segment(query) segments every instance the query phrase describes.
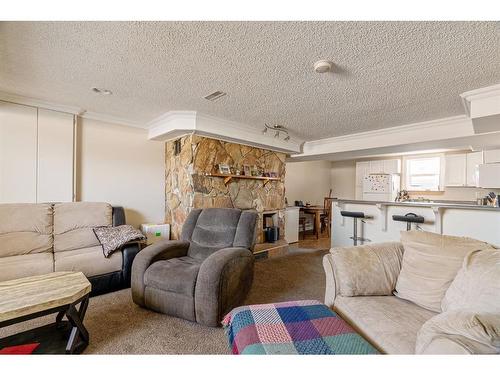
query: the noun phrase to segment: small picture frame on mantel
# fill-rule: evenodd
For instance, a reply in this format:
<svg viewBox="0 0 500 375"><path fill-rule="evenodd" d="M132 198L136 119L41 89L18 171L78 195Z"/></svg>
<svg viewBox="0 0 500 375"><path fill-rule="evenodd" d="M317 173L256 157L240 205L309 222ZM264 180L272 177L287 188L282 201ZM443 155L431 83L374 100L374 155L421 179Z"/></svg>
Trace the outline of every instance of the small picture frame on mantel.
<svg viewBox="0 0 500 375"><path fill-rule="evenodd" d="M222 174L227 174L227 175L231 174L231 170L229 166L230 165L224 164L220 164L218 165L219 173Z"/></svg>
<svg viewBox="0 0 500 375"><path fill-rule="evenodd" d="M243 171L245 176L249 176L253 175L251 173L251 169L250 165L244 165L243 167Z"/></svg>

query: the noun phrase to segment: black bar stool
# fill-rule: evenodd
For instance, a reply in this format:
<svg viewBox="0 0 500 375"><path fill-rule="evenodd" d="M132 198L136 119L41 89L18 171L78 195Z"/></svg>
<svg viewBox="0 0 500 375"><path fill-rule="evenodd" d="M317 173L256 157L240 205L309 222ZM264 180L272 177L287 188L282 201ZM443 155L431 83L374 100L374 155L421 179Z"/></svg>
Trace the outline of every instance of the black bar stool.
<svg viewBox="0 0 500 375"><path fill-rule="evenodd" d="M362 237L358 237L357 232L357 220L360 219L364 223L363 219L371 218L363 213L365 212L340 211L342 217L349 217L353 218L353 235L354 236L350 237L353 241L353 245L357 247L357 242L358 240L363 241L371 241L368 239L366 239Z"/></svg>
<svg viewBox="0 0 500 375"><path fill-rule="evenodd" d="M393 215L392 217L394 221L399 221L408 223L407 224L407 231L410 231L412 223L420 224L418 223L424 223L424 217L419 215L417 215L414 213L408 213L405 215Z"/></svg>

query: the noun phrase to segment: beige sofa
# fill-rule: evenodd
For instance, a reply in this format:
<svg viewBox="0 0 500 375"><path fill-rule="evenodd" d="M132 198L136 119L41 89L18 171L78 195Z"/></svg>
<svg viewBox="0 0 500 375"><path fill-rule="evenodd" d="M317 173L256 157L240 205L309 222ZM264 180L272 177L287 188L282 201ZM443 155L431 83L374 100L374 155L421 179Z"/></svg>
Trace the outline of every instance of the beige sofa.
<svg viewBox="0 0 500 375"><path fill-rule="evenodd" d="M80 202L71 203L17 204L0 204L0 281L4 281L34 275L38 275L58 271L81 271L88 277L92 284L94 295L129 286L131 266L134 257L138 250L137 244L126 246L120 251L115 252L108 258L104 257L102 248L93 231L93 227L125 224L123 209L119 207L113 207L106 203Z"/></svg>
<svg viewBox="0 0 500 375"><path fill-rule="evenodd" d="M433 271L433 261L439 258L434 250L427 253L432 260L419 269L407 263L416 257L414 253L404 259L405 249L402 243L393 242L342 248L334 248L322 259L326 277L325 304L334 310L383 353L394 354L450 354L499 353L500 346L500 252L487 244L468 243L453 254L451 259L443 258L446 264L435 279L431 277L407 288L413 275L407 276L412 271L416 271L417 277ZM479 283L483 277L489 289L476 292L479 287L472 282ZM433 234L433 240L441 246L447 242ZM462 255L472 245L479 250ZM442 286L433 291L431 285L437 281ZM442 300L445 311L441 309L441 303L432 305L432 301ZM433 248L426 243L422 248L426 251ZM402 278L402 266L406 268L406 274ZM479 260L480 265L472 267ZM416 300L420 305L413 303L412 299ZM483 296L478 299L477 292Z"/></svg>

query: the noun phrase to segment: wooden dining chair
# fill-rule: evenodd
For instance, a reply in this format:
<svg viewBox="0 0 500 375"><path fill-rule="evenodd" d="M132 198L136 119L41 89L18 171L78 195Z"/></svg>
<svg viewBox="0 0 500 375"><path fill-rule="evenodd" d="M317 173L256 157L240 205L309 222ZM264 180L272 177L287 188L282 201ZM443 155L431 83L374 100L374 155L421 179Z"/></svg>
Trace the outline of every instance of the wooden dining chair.
<svg viewBox="0 0 500 375"><path fill-rule="evenodd" d="M303 228L302 229L302 239L305 239L306 225L306 217L302 216L300 217L299 218L299 227ZM300 232L299 233L300 235Z"/></svg>
<svg viewBox="0 0 500 375"><path fill-rule="evenodd" d="M333 198L329 197L325 197L324 200L324 210L323 215L322 213L320 217L321 223L321 231L322 233L326 227L328 235L330 237L331 233L330 232L331 221L332 215L331 209ZM330 196L331 194L331 189L330 191Z"/></svg>

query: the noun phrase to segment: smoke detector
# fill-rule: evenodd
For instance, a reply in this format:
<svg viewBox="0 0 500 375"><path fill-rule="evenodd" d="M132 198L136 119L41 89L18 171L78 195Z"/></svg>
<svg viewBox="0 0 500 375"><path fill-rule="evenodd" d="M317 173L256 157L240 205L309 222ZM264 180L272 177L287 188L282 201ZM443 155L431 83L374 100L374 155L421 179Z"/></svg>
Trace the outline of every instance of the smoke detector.
<svg viewBox="0 0 500 375"><path fill-rule="evenodd" d="M317 73L324 73L332 71L333 67L333 62L332 62L328 60L320 60L314 63L314 71Z"/></svg>

